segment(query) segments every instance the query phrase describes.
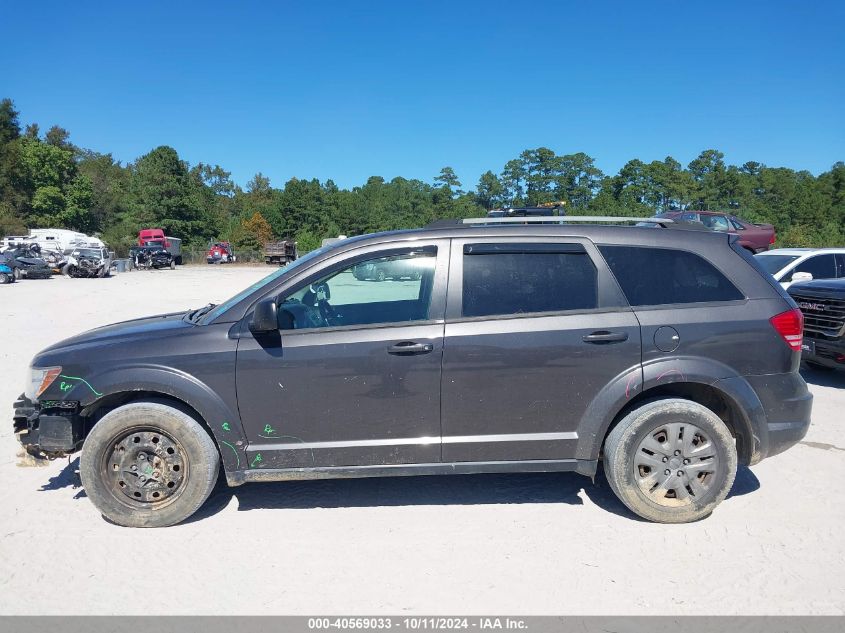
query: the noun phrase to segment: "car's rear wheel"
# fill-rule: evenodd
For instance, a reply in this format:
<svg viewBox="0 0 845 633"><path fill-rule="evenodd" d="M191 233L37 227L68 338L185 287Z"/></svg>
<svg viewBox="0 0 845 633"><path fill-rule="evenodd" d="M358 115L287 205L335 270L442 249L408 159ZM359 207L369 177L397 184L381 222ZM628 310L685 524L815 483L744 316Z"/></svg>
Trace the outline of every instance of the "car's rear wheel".
<svg viewBox="0 0 845 633"><path fill-rule="evenodd" d="M179 409L158 402L140 402L125 405L110 412L95 424L85 441L80 462L80 475L87 495L104 517L119 525L134 527L162 527L176 524L191 516L207 499L216 482L219 468L219 455L213 440L196 419Z"/></svg>
<svg viewBox="0 0 845 633"><path fill-rule="evenodd" d="M628 508L643 518L662 523L685 523L708 516L727 495L733 483L737 468L736 444L724 422L714 413L698 403L682 399L663 399L644 404L626 415L607 437L604 448L604 469L612 490Z"/></svg>
<svg viewBox="0 0 845 633"><path fill-rule="evenodd" d="M169 266L171 270L175 270L176 268L176 262L175 260L171 260L170 265L171 266Z"/></svg>
<svg viewBox="0 0 845 633"><path fill-rule="evenodd" d="M10 283L14 281L14 277L13 276L6 273L0 273L0 284L6 284Z"/></svg>

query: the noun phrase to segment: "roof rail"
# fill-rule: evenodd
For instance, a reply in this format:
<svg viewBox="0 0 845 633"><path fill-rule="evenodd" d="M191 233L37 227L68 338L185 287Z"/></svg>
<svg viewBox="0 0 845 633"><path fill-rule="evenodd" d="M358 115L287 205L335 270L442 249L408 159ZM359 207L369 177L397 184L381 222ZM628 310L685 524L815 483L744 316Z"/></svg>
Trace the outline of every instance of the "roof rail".
<svg viewBox="0 0 845 633"><path fill-rule="evenodd" d="M545 216L543 217L506 217L466 218L462 220L462 224L477 225L518 224L534 223L545 224L581 222L595 223L610 222L640 222L657 224L664 227L675 222L669 218L610 216Z"/></svg>

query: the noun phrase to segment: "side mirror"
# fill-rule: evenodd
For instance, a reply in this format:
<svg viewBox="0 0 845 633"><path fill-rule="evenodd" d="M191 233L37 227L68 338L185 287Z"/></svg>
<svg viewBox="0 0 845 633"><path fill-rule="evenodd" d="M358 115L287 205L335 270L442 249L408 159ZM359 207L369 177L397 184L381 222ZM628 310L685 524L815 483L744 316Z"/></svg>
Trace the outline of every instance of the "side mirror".
<svg viewBox="0 0 845 633"><path fill-rule="evenodd" d="M256 305L252 318L249 324L250 331L254 334L265 334L273 332L278 332L279 328L278 322L277 307L276 303L274 299L265 299Z"/></svg>
<svg viewBox="0 0 845 633"><path fill-rule="evenodd" d="M791 281L794 283L808 281L813 281L813 275L808 272L797 272L792 275Z"/></svg>

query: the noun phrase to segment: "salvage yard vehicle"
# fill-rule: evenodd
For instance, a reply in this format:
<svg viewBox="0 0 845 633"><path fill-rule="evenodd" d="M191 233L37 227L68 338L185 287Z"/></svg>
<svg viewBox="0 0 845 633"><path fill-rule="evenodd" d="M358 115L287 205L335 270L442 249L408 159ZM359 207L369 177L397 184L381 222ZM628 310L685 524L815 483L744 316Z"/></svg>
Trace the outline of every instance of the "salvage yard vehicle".
<svg viewBox="0 0 845 633"><path fill-rule="evenodd" d="M295 261L298 255L297 250L297 243L292 240L279 240L281 241L269 242L265 244L263 253L266 264L273 264L283 266L293 261Z"/></svg>
<svg viewBox="0 0 845 633"><path fill-rule="evenodd" d="M76 248L67 256L67 260L62 268L62 272L65 276L77 278L86 278L97 277L101 278L110 276L110 272L112 260L110 253L106 248Z"/></svg>
<svg viewBox="0 0 845 633"><path fill-rule="evenodd" d="M211 245L207 253L206 258L208 264L212 264L233 263L237 261L231 245L229 242L216 242Z"/></svg>
<svg viewBox="0 0 845 633"><path fill-rule="evenodd" d="M145 270L154 269L167 268L176 269L176 261L170 252L160 246L154 245L140 247L136 246L130 248L130 267Z"/></svg>
<svg viewBox="0 0 845 633"><path fill-rule="evenodd" d="M173 257L177 265L182 265L182 239L164 235L163 229L142 229L139 233L138 246L158 246L168 251Z"/></svg>
<svg viewBox="0 0 845 633"><path fill-rule="evenodd" d="M32 455L56 458L81 450L80 473L87 496L106 518L123 526L168 526L190 517L210 495L221 464L228 484L341 477L567 471L594 477L601 464L613 491L632 512L651 521L682 523L706 517L729 494L739 464L751 465L784 451L805 437L813 400L801 375L802 315L795 303L732 236L651 218L658 228L598 225L643 219L568 217L551 226L545 218L484 218L435 224L427 228L354 237L317 249L220 304L101 327L47 347L32 358L26 391L15 404L14 431ZM419 279L380 284L354 279L356 267L402 261L420 271Z"/></svg>
<svg viewBox="0 0 845 633"><path fill-rule="evenodd" d="M26 244L14 247L5 252L7 263L13 270L14 279L49 279L52 275L52 270L45 260L40 257L40 247L36 244Z"/></svg>
<svg viewBox="0 0 845 633"><path fill-rule="evenodd" d="M802 357L812 366L830 369L845 369L845 278L792 283L788 291L804 315L804 338L802 346Z"/></svg>
<svg viewBox="0 0 845 633"><path fill-rule="evenodd" d="M12 268L5 263L6 260L0 259L0 284L6 284L13 283L15 279Z"/></svg>

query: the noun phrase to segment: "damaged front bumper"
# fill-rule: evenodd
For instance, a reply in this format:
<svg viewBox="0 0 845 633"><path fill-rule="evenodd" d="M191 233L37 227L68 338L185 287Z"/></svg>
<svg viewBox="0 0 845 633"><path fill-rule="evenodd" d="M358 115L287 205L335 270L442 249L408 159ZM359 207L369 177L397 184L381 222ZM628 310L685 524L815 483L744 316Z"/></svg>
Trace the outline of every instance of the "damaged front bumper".
<svg viewBox="0 0 845 633"><path fill-rule="evenodd" d="M61 457L80 450L84 437L84 419L79 413L79 403L74 401L46 401L34 403L22 394L14 404L14 431L19 441L28 453L36 457L51 458Z"/></svg>

